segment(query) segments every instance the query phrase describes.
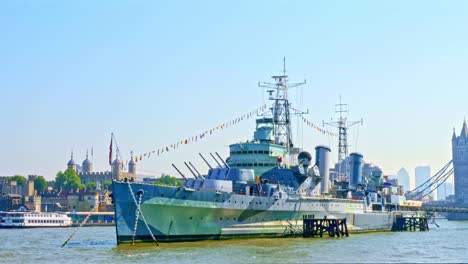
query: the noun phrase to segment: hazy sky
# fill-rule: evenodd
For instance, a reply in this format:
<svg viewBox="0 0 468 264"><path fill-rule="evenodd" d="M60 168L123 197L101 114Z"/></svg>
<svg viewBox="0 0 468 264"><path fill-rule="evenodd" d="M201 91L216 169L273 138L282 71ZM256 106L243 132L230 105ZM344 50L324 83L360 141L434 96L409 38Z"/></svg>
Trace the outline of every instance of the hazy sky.
<svg viewBox="0 0 468 264"><path fill-rule="evenodd" d="M81 163L88 148L94 147L94 165L96 170L107 170L108 148L111 132L115 133L123 158L128 159L130 150L142 153L168 145L216 126L262 105L265 101L264 90L256 85L258 81L269 81L269 76L281 72L283 55L287 58L287 69L292 81L308 80L304 88L289 91L294 106L309 110L308 119L318 124L335 116L334 107L340 95L349 106L351 120L364 119L364 126L350 130L351 151L361 151L367 161L380 165L386 174L393 174L404 165L412 175L416 165L431 165L435 172L451 159L451 140L453 126L459 134L464 117L468 112L468 47L468 1L154 1L52 1L1 1L0 6L0 78L1 100L0 175L39 174L51 179L59 170L63 170L73 148L76 161ZM174 173L170 164L191 160L204 171L197 154L217 151L226 158L229 144L251 138L255 129L252 119L198 142L137 164L142 174L153 174L163 172ZM300 126L300 145L311 151L319 144L331 145L336 150L337 140Z"/></svg>

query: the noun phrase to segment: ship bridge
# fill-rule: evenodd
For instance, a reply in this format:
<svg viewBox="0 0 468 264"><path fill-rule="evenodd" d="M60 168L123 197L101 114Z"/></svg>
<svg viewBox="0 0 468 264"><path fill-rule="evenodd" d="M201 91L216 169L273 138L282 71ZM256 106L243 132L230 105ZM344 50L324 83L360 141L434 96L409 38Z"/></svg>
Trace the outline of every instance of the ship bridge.
<svg viewBox="0 0 468 264"><path fill-rule="evenodd" d="M286 146L274 143L272 131L273 127L269 126L268 120L262 119L257 119L257 128L254 134L254 140L230 145L230 155L227 161L228 165L233 168L237 168L250 169L254 170L255 176L259 176L273 168L277 167L282 162L284 157L288 154Z"/></svg>

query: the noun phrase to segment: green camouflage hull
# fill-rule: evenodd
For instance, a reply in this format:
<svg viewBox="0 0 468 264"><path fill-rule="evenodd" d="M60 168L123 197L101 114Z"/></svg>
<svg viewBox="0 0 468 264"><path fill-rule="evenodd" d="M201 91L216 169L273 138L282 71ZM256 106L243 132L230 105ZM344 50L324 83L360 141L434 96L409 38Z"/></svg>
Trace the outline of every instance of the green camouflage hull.
<svg viewBox="0 0 468 264"><path fill-rule="evenodd" d="M384 212L376 213L370 213L364 212L364 202L355 200L323 198L277 199L270 197L263 197L189 190L182 187L178 188L150 185L137 183L113 182L113 195L115 210L117 243L146 242L152 241L152 237L145 224L144 219L155 238L161 242L189 241L209 239L221 239L251 237L284 237L302 234L302 220L304 215L312 215L316 218L347 218L349 231L390 230L393 222L393 214ZM141 193L141 209L143 216L137 216L137 205L139 201L139 193Z"/></svg>

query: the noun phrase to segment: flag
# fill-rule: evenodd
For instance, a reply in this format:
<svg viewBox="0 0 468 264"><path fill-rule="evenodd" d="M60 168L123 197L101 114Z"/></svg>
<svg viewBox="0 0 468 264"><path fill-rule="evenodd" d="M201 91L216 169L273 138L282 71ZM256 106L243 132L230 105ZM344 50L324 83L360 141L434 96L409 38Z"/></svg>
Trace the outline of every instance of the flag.
<svg viewBox="0 0 468 264"><path fill-rule="evenodd" d="M112 163L112 152L113 138L111 134L111 140L109 150L109 165L113 164Z"/></svg>

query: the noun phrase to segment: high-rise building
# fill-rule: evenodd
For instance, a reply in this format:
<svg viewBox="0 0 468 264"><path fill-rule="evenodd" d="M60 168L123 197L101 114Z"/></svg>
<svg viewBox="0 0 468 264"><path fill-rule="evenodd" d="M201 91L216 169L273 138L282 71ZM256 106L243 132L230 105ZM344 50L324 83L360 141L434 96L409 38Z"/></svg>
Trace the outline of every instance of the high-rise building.
<svg viewBox="0 0 468 264"><path fill-rule="evenodd" d="M430 166L419 166L415 168L415 187L417 187L424 183L425 182L430 179L431 175L431 170Z"/></svg>
<svg viewBox="0 0 468 264"><path fill-rule="evenodd" d="M401 185L403 187L403 191L405 192L411 190L410 187L410 177L408 172L405 168L401 168L397 173L397 178L400 186Z"/></svg>
<svg viewBox="0 0 468 264"><path fill-rule="evenodd" d="M431 170L430 166L419 166L415 168L415 188L416 188L421 185L427 181L431 178ZM430 195L431 197L436 198L437 192L435 189Z"/></svg>
<svg viewBox="0 0 468 264"><path fill-rule="evenodd" d="M451 183L446 182L442 184L437 188L437 200L447 200L447 197L453 194L453 184Z"/></svg>

